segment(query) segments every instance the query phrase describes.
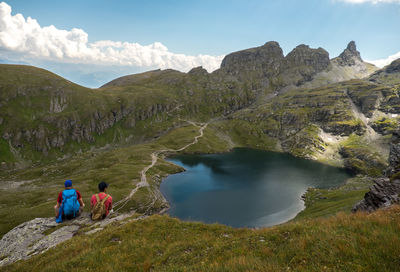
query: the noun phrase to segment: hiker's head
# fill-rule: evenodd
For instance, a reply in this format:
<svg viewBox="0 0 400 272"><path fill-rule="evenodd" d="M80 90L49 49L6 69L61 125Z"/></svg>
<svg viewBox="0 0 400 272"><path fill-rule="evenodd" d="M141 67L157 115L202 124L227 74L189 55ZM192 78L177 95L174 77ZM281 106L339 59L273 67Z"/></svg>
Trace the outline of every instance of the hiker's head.
<svg viewBox="0 0 400 272"><path fill-rule="evenodd" d="M65 189L66 188L72 187L72 181L70 180L66 180L64 184L65 185Z"/></svg>
<svg viewBox="0 0 400 272"><path fill-rule="evenodd" d="M104 182L100 182L98 186L99 191L101 192L105 192L105 191L108 186L108 184Z"/></svg>

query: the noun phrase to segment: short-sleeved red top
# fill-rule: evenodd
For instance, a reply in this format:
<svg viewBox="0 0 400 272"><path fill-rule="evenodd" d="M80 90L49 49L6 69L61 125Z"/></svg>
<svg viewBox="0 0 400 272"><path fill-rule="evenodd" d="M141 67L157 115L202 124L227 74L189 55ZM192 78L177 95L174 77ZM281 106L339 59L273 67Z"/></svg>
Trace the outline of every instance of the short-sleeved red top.
<svg viewBox="0 0 400 272"><path fill-rule="evenodd" d="M63 198L62 196L62 192L64 191L61 191L58 196L57 201L61 206ZM76 189L77 197L78 200L82 198L82 197L79 191L77 190Z"/></svg>
<svg viewBox="0 0 400 272"><path fill-rule="evenodd" d="M104 204L105 204L106 210L106 217L109 213L109 212L112 208L112 198L110 195L107 200L106 200ZM96 204L97 203L96 194L93 194L91 198L91 207L94 207ZM106 193L102 192L99 193L99 198L100 200L104 199L107 195Z"/></svg>

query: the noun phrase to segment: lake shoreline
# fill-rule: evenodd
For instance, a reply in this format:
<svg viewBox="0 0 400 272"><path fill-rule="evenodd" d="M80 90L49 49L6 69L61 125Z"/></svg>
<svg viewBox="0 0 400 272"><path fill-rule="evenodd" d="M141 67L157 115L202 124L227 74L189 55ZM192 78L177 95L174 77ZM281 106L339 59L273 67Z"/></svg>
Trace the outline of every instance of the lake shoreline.
<svg viewBox="0 0 400 272"><path fill-rule="evenodd" d="M243 150L240 152L253 152L271 155L274 157L278 156L298 163L307 165L308 163L317 164L317 168L326 168L332 172L332 169L346 172L347 177L339 183L331 184L329 188L339 187L345 184L350 175L346 169L328 166L326 164L322 164L313 160L300 158L292 156L292 155L279 152L270 152L268 151L245 148L234 148L233 151L214 154L183 154L164 157L164 159L178 166L183 170L175 174L164 177L160 185L160 190L169 207L162 210L162 214L168 214L173 217L176 217L184 221L198 221L207 224L216 222L237 228L245 227L254 229L259 228L282 224L294 220L298 214L305 210L307 208L303 199L302 196L306 194L309 188L314 186L307 186L304 191L303 189L301 194L296 194L295 207L290 206L286 209L279 210L269 215L263 215L272 218L275 214L284 213L286 217L285 221L279 220L274 224L269 223L262 225L257 224L257 225L240 226L236 224L230 224L222 221L207 221L194 217L184 217L173 213L176 208L176 203L165 191L165 183L174 176L190 171L190 168L181 163L176 163L175 158L180 157L190 157L197 156L204 157L225 156L229 156L238 151ZM236 210L240 213L240 207ZM296 210L296 212L289 212L292 210Z"/></svg>

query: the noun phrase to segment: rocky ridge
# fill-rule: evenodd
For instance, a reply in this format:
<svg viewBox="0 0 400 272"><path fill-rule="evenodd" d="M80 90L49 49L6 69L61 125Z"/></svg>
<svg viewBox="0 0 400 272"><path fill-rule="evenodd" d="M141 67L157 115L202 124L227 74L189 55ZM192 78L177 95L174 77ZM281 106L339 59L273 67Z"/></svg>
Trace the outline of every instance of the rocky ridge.
<svg viewBox="0 0 400 272"><path fill-rule="evenodd" d="M330 60L328 52L321 48L313 49L306 45L299 45L285 56L277 42L268 42L262 46L228 54L223 60L220 69L210 74L202 68L194 68L187 74L172 70L157 70L116 79L96 90L81 87L45 71L31 67L12 65L4 65L0 66L2 76L0 80L0 116L0 143L6 151L1 154L2 168L24 167L35 163L35 158L42 156L56 158L75 153L80 150L77 145L92 147L123 143L139 143L162 134L165 130L179 125L177 115L207 119L227 115L261 101L270 100L278 93L296 88L321 86L329 82L337 82L343 78L330 75L336 64L335 60ZM340 65L345 64L348 70L363 62L352 41L337 59L341 59ZM26 77L23 86L19 84L21 76ZM15 112L15 108L24 108L24 113ZM163 128L159 127L160 123L168 124Z"/></svg>
<svg viewBox="0 0 400 272"><path fill-rule="evenodd" d="M357 51L356 45L354 41L351 41L348 45L346 49L335 59L338 64L342 66L353 66L357 64L358 63L363 62L359 51Z"/></svg>
<svg viewBox="0 0 400 272"><path fill-rule="evenodd" d="M370 76L368 80L391 86L395 86L399 84L400 84L400 59L396 59L398 60L395 60L390 64L382 69L377 71Z"/></svg>

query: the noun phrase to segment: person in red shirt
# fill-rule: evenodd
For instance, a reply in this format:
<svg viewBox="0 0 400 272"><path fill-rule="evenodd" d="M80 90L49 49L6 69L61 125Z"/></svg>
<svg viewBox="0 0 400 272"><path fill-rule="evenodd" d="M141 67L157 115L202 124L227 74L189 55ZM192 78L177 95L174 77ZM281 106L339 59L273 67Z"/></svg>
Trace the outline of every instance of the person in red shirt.
<svg viewBox="0 0 400 272"><path fill-rule="evenodd" d="M63 191L60 191L57 199L57 203L54 207L55 211L55 216L58 217L61 204L62 204L63 197L62 195ZM85 206L81 194L78 190L75 190L77 194L77 198L80 205L79 211L79 215L80 214ZM65 186L65 190L72 189L72 181L70 180L66 180L64 184Z"/></svg>
<svg viewBox="0 0 400 272"><path fill-rule="evenodd" d="M106 191L108 187L108 184L104 182L100 182L98 185L99 193L98 192L99 198L100 200L104 199L107 196ZM112 209L112 198L109 194L108 196L109 196L105 202L104 201L105 209L105 215L103 215L103 219L107 216ZM91 205L92 211L95 206L97 202L96 195L95 193L91 198Z"/></svg>

